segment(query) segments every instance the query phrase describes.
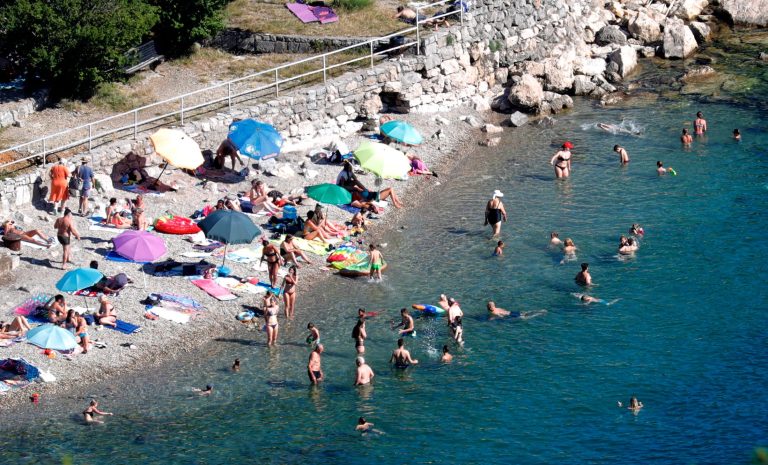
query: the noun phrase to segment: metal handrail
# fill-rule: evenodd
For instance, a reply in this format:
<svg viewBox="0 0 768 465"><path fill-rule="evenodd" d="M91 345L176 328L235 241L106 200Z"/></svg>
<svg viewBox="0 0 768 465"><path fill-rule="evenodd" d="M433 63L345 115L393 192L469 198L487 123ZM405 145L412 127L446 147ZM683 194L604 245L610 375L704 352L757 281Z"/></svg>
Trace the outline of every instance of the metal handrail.
<svg viewBox="0 0 768 465"><path fill-rule="evenodd" d="M368 59L373 67L374 58L398 50L416 46L417 55L421 53L420 47L421 25L436 19L459 14L461 23L464 21L464 4L460 3L458 12L441 13L425 19L418 19L421 11L440 5L456 2L458 0L438 0L432 3L415 8L417 19L414 26L408 27L389 34L320 54L277 66L269 69L141 106L128 111L51 134L4 149L0 149L0 153L25 151L33 153L26 157L0 164L0 169L42 156L44 165L47 161L47 156L72 148L87 144L90 151L93 147L94 141L133 129L133 138L137 138L140 127L179 115L183 125L185 113L226 102L228 107L232 108L232 100L269 89L274 88L276 97L279 93L280 85L321 73L325 83L329 71ZM374 52L374 45L398 36L407 35L416 32L416 41ZM275 75L274 81L268 84L234 93L231 86L266 75ZM318 69L287 77L280 78L280 71L291 67L318 60L323 63ZM368 54L339 63L328 65L328 58L362 47L368 47ZM139 120L139 112L145 111L175 102L180 104L179 108L162 114ZM185 106L185 99L226 88L226 95L222 97L209 98L200 103ZM123 125L100 132L94 128L108 122L132 117L132 124ZM51 140L73 134L74 139L52 146L48 144ZM42 145L42 154L35 153L33 149L35 145ZM87 136L78 138L74 133L87 131Z"/></svg>

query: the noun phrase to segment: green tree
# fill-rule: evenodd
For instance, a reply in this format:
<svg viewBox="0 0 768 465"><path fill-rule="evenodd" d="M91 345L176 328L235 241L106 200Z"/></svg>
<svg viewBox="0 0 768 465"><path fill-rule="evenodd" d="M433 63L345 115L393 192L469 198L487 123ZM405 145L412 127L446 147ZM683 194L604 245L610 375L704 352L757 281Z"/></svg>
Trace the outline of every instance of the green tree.
<svg viewBox="0 0 768 465"><path fill-rule="evenodd" d="M142 0L15 0L0 2L0 51L27 72L31 82L40 82L51 87L55 97L89 97L100 83L118 79L127 60L124 52L140 43L159 19L157 8L146 3Z"/></svg>
<svg viewBox="0 0 768 465"><path fill-rule="evenodd" d="M179 56L188 52L192 44L211 37L224 28L225 22L224 8L229 0L148 0L151 4L158 7L160 12L160 21L154 29L155 39L162 53L172 56Z"/></svg>

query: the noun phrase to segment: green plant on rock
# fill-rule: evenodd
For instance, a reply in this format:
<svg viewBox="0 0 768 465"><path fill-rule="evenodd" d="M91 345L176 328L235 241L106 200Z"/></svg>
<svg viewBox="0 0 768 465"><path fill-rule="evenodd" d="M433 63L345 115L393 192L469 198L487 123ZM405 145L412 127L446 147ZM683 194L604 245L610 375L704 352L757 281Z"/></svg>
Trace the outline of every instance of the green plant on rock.
<svg viewBox="0 0 768 465"><path fill-rule="evenodd" d="M491 40L488 45L489 50L494 53L501 50L503 48L501 42L497 40Z"/></svg>
<svg viewBox="0 0 768 465"><path fill-rule="evenodd" d="M454 45L456 39L454 35L450 33L446 36L446 44L447 46L451 46Z"/></svg>

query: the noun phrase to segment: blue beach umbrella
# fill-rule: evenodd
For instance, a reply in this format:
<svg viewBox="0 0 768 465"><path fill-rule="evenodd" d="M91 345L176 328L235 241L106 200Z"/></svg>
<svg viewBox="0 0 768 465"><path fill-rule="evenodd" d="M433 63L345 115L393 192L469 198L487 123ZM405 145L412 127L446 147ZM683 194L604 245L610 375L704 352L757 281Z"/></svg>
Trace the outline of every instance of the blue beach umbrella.
<svg viewBox="0 0 768 465"><path fill-rule="evenodd" d="M412 126L405 122L397 120L393 120L383 124L380 129L382 134L383 134L390 138L408 145L417 145L423 143L423 136Z"/></svg>
<svg viewBox="0 0 768 465"><path fill-rule="evenodd" d="M62 350L70 350L75 348L77 344L76 338L70 331L53 324L47 323L32 329L27 332L27 342L44 349Z"/></svg>
<svg viewBox="0 0 768 465"><path fill-rule="evenodd" d="M96 269L88 268L78 268L67 272L56 284L57 289L64 292L76 292L91 286L99 282L103 278L103 274Z"/></svg>
<svg viewBox="0 0 768 465"><path fill-rule="evenodd" d="M230 125L228 138L239 151L243 155L257 160L264 159L276 156L280 151L283 141L277 130L271 125L251 119L247 119L235 122Z"/></svg>

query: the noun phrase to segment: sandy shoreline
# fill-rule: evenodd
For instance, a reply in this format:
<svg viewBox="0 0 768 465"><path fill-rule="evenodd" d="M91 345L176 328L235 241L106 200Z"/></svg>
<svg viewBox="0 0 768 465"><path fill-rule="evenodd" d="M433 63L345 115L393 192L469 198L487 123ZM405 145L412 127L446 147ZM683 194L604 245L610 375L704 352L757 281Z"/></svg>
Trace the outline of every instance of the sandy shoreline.
<svg viewBox="0 0 768 465"><path fill-rule="evenodd" d="M234 317L246 305L257 304L261 297L257 295L241 294L238 299L227 302L216 301L181 277L163 278L148 276L145 290L139 265L104 261L104 252L110 248L109 239L117 235L111 232L91 231L85 218L75 217L83 240L74 244L73 256L79 266L87 266L91 260L99 260L101 270L107 275L123 272L134 278L134 283L113 300L120 319L142 326L142 332L128 335L105 328L98 331L90 327L91 338L103 340L108 346L103 349L94 348L87 354L74 356L71 361L59 356L51 361L36 347L26 343L18 343L0 350L0 358L22 357L57 377L56 382L35 385L0 396L0 408L7 411L29 404L29 395L36 391L49 404L57 398L86 395L90 386L105 380L116 380L179 357L226 333L244 329ZM485 134L459 119L464 115L473 115L482 119L496 119L493 113L481 114L467 108L457 107L447 114L422 114L392 115L414 125L425 137L425 143L414 150L428 165L439 173L460 161L468 149L476 150L477 140ZM50 250L23 248L20 267L1 284L0 301L5 308L0 319L10 319L13 307L37 292L56 293L55 283L63 273L60 269L61 249L56 243ZM215 202L216 196L196 185L196 180L177 171L164 180L176 179L183 186L179 192L147 198L149 216L155 218L167 210L186 217L206 203ZM207 307L202 315L183 325L164 320L149 321L143 317L144 307L140 302L151 292L170 292L191 297ZM307 160L307 167L320 172L316 178L309 180L300 175L285 179L257 175L252 169L248 178L238 183L218 185L230 192L246 191L252 178L263 178L269 187L287 193L308 185L334 181L341 167L335 165L314 165L302 152L281 155L281 161L289 161L297 172L300 163ZM366 242L375 242L381 233L396 227L399 221L430 189L446 178L416 178L405 181L385 181L382 187L393 186L406 205L402 211L389 207L366 233ZM301 307L332 273L324 266L324 257L310 254L313 264L299 269L299 293L297 303L297 319L312 318ZM38 207L30 206L22 212L33 221L23 225L25 230L36 228L51 234L53 217ZM183 262L193 262L200 259L180 257L180 253L192 250L190 243L177 236L162 235L168 246L168 256ZM255 276L264 279L267 273L251 269L254 264L228 263L236 277ZM330 219L343 222L352 215L332 206L329 210ZM133 195L124 191L114 191L98 197L101 203L111 197L125 198ZM83 307L83 298L67 295L68 306ZM357 135L344 140L353 149L365 137ZM368 186L374 187L373 175L367 175L360 178ZM301 215L316 204L313 200L298 210ZM91 310L97 305L96 299L87 299ZM449 121L449 125L442 125L435 120L439 117ZM257 225L266 222L265 218L256 220ZM208 258L214 264L222 259ZM122 346L134 343L135 349ZM440 130L440 138L431 136Z"/></svg>

